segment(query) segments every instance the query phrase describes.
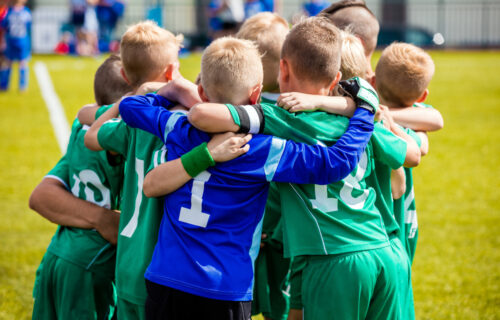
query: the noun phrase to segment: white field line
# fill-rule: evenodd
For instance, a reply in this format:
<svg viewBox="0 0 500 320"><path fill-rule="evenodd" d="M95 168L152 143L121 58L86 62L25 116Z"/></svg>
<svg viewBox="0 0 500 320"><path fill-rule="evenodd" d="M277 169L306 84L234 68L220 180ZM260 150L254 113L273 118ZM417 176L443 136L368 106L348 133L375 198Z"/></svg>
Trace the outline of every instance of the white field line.
<svg viewBox="0 0 500 320"><path fill-rule="evenodd" d="M47 68L43 62L35 62L34 69L35 73L41 92L46 104L58 144L62 154L66 152L67 145L70 135L69 125L62 105L56 93Z"/></svg>

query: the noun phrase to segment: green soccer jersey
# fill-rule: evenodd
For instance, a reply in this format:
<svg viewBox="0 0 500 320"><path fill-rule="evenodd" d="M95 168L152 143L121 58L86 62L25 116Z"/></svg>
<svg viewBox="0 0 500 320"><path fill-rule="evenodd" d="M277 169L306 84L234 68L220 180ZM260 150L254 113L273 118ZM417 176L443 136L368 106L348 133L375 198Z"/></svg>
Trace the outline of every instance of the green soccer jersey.
<svg viewBox="0 0 500 320"><path fill-rule="evenodd" d="M145 285L144 273L151 260L152 255L158 236L158 232L162 216L162 202L160 198L147 198L142 191L144 178L151 164L156 166L166 160L166 150L162 141L158 138L142 130L131 128L119 119L113 119L104 123L98 133L98 142L104 149L117 152L125 157L125 162L119 231L117 251L116 282L118 297L139 305L144 305L147 295Z"/></svg>
<svg viewBox="0 0 500 320"><path fill-rule="evenodd" d="M121 186L121 180L123 167L119 162L111 166L106 151L96 152L88 150L84 145L84 136L88 128L75 120L72 127L72 131L66 155L61 159L54 169L49 172L48 177L57 178L64 183L73 194L79 198L109 209L118 209L118 205ZM60 226L48 247L47 251L63 259L73 263L87 270L100 273L111 279L114 278L115 255L116 251L115 247L102 238L97 231L70 227Z"/></svg>
<svg viewBox="0 0 500 320"><path fill-rule="evenodd" d="M415 199L415 195L413 183L412 168L405 168L406 189L404 196L394 202L395 215L402 230L400 238L406 249L411 262L413 260L417 244L418 234L418 223ZM432 106L424 103L415 103L412 107L428 108L432 108ZM416 141L420 144L420 140L417 135Z"/></svg>
<svg viewBox="0 0 500 320"><path fill-rule="evenodd" d="M374 134L378 139L370 141L358 165L351 174L341 181L326 185L299 185L284 183L279 183L284 228L285 256L338 254L384 247L389 245L388 240L380 214L375 205L375 191L368 187L365 180L373 168L373 156L374 148L381 151L389 163L402 163L400 155L393 152L394 144L406 149L406 143L384 128L377 126ZM260 127L262 133L274 135L283 138L311 144L323 143L331 146L345 131L349 122L348 118L323 112L301 113L293 114L273 105L261 104L264 120L264 126L252 123L250 127ZM236 123L241 124L238 112L233 106L227 105ZM257 118L249 114L250 120L255 122Z"/></svg>
<svg viewBox="0 0 500 320"><path fill-rule="evenodd" d="M380 212L383 219L386 231L388 236L400 236L401 233L399 221L399 217L395 215L394 206L394 202L392 197L391 178L391 171L397 169L403 165L406 154L406 145L395 144L393 150L394 154L399 154L398 159L403 161L399 163L395 162L391 163L383 156L384 152L379 150L378 148L374 148L374 155L375 159L374 164L374 169L367 179L367 184L375 190L376 196L375 205ZM411 129L406 129L406 132L420 144L420 140L416 134ZM374 134L374 139L378 140L378 136ZM382 126L382 123L377 123L376 126Z"/></svg>

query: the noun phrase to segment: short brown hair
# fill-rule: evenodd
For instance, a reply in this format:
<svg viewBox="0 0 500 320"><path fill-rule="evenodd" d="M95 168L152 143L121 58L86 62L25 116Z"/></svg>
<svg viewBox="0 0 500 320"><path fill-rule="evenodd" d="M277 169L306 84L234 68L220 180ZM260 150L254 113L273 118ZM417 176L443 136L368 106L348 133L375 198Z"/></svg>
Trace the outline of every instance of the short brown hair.
<svg viewBox="0 0 500 320"><path fill-rule="evenodd" d="M331 23L327 19L318 17L311 17L300 22L291 29L284 42L281 57L288 60L295 74L302 79L317 82L329 83L335 79L340 67L340 60L341 42L340 31Z"/></svg>
<svg viewBox="0 0 500 320"><path fill-rule="evenodd" d="M347 29L352 33L361 38L365 51L365 56L370 56L375 50L377 43L377 39L380 28L379 23L376 17L366 5L365 1L361 0L342 0L333 3L322 11L318 16L322 16L329 19L339 28L343 30Z"/></svg>
<svg viewBox="0 0 500 320"><path fill-rule="evenodd" d="M113 103L120 99L124 95L132 90L131 86L124 79L121 74L122 63L120 57L116 55L111 55L100 65L95 74L94 79L94 94L97 105L108 105Z"/></svg>
<svg viewBox="0 0 500 320"><path fill-rule="evenodd" d="M352 34L345 31L341 31L342 40L341 59L341 63L340 70L342 74L342 80L346 80L356 76L362 78L366 79L367 74L369 69L368 62L364 54L364 49L362 45L361 40Z"/></svg>
<svg viewBox="0 0 500 320"><path fill-rule="evenodd" d="M236 36L239 38L254 41L257 45L262 57L262 62L264 70L264 78L263 82L265 87L276 85L279 71L279 64L282 46L289 31L289 26L287 21L276 13L266 12L261 12L251 17L244 22Z"/></svg>
<svg viewBox="0 0 500 320"><path fill-rule="evenodd" d="M262 84L263 72L260 54L255 44L248 40L239 39L231 37L222 37L212 42L204 51L201 62L201 84L207 96L211 102L241 104L241 101L249 97L249 90L256 85Z"/></svg>
<svg viewBox="0 0 500 320"><path fill-rule="evenodd" d="M408 106L414 103L424 92L428 86L435 70L434 62L430 56L422 49L410 44L404 43L393 43L385 49L382 53L375 70L377 91L382 100L401 106Z"/></svg>
<svg viewBox="0 0 500 320"><path fill-rule="evenodd" d="M178 52L181 46L182 39L182 35L175 36L170 32L160 27L151 21L144 21L131 26L126 31L121 40L120 48L124 71L128 79L133 87L137 87L143 83L152 80L163 72L165 67L174 62L178 59Z"/></svg>

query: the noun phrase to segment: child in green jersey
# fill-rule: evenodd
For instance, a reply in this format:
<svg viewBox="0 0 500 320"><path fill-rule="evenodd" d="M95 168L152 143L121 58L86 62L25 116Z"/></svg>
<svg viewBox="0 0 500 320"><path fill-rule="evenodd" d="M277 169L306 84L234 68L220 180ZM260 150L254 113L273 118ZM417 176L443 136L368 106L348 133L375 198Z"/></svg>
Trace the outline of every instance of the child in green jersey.
<svg viewBox="0 0 500 320"><path fill-rule="evenodd" d="M125 164L122 188L121 216L119 225L115 275L116 279L118 319L145 319L144 307L146 298L144 272L150 261L156 240L161 217L161 204L159 200L144 197L142 190L142 181L149 166L163 162L166 151L161 140L143 131L130 128L119 119L109 120L118 116L117 104L103 109L90 108L82 109L79 113L79 118L86 121L96 120L85 136L85 144L92 150L105 150L122 155L125 159ZM149 21L130 26L121 38L120 51L123 64L122 75L132 88L132 93L136 93L145 82L167 82L180 76L178 56L182 36L177 36Z"/></svg>
<svg viewBox="0 0 500 320"><path fill-rule="evenodd" d="M60 198L61 191L43 198L45 185L41 183L34 191L30 199L30 206L44 216L60 225L50 244L37 272L33 295L35 299L33 311L33 319L77 318L94 319L110 319L113 314L116 303L116 296L114 284L115 249L118 214L112 210L118 209L122 167L119 163L110 164L108 155L104 152L93 152L85 148L83 140L87 128L75 120L66 154L49 173L44 180L54 180L64 185L73 196L85 201L73 201L64 193ZM111 103L131 89L120 76L120 57L110 56L96 72L96 81L106 81L114 91L96 90L95 96L97 103ZM106 209L104 219L114 219L114 232L100 233L100 228L93 229L94 224L88 225L85 220L92 221L94 213L92 207L85 218L85 213L81 212L80 205L87 209L86 201ZM112 241L113 245L106 240Z"/></svg>
<svg viewBox="0 0 500 320"><path fill-rule="evenodd" d="M422 154L426 154L428 150L428 140L425 131L433 131L442 127L443 123L438 111L423 103L428 94L428 85L434 73L435 66L430 56L421 49L413 45L404 43L394 43L384 50L377 65L373 82L380 96L380 102L388 107L395 121L402 125L416 130L421 143ZM401 229L401 239L412 262L413 261L418 233L418 226L415 205L412 172L410 168L405 169L406 189L404 196L394 202L395 214ZM418 119L422 125L415 127L415 119L409 122L399 116L409 109L418 109L429 112L430 117ZM434 121L432 117L438 118ZM440 116L435 117L436 113Z"/></svg>

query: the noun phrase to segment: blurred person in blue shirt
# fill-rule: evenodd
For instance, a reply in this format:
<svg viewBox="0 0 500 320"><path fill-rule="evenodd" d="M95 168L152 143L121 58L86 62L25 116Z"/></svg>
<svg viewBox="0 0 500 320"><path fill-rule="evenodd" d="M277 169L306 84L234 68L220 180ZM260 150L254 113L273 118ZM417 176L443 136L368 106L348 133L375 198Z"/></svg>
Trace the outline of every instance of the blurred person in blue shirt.
<svg viewBox="0 0 500 320"><path fill-rule="evenodd" d="M8 89L12 64L13 61L19 61L19 91L25 91L28 84L28 65L27 63L31 55L30 49L31 45L30 40L31 19L31 14L29 9L25 7L26 0L16 0L13 6L9 8L6 16L1 23L2 28L5 30L6 50L5 52L6 58L4 65L0 68L0 90L5 91Z"/></svg>

